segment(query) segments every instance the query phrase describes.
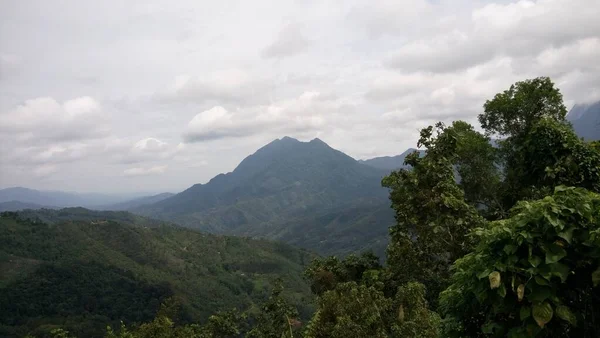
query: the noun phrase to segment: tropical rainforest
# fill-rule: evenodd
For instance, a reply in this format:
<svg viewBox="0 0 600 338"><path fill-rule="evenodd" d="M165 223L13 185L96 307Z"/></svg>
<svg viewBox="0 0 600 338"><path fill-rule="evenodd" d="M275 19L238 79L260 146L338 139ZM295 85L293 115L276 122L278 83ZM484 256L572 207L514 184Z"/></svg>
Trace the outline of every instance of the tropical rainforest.
<svg viewBox="0 0 600 338"><path fill-rule="evenodd" d="M140 214L160 218L161 222L126 212L98 212L82 209L4 212L0 219L0 335L44 337L320 337L600 337L600 143L579 138L566 118L567 112L559 88L547 77L519 81L485 102L476 127L464 121L436 124L421 130L417 151L405 156L403 168L387 173L350 160L314 141L307 145L314 156L298 156L284 162L270 163L261 160L261 155L287 151L291 140L279 140L237 168L244 168L138 210ZM331 225L326 216L342 207L336 200L343 199L344 210L360 210L361 202L375 221L381 192L364 182L380 178L393 212L384 257L369 251L355 254L340 247L322 256L271 241L204 233L176 226L166 221L220 233L233 228L240 235L251 235L256 224L262 224L261 233L306 234L301 242L310 243L310 233L319 227L299 215L301 210L314 210L315 219ZM302 185L306 167L315 167L319 158L317 181L327 182L331 189ZM254 179L266 169L292 172L288 180ZM341 232L356 237L369 229L369 225ZM276 221L264 223L259 220L277 212ZM262 198L251 200L242 197L251 193Z"/></svg>

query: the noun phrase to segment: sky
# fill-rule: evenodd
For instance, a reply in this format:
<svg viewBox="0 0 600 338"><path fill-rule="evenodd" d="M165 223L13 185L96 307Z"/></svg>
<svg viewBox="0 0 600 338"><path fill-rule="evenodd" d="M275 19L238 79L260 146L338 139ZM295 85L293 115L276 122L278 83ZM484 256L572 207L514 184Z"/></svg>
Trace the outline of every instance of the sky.
<svg viewBox="0 0 600 338"><path fill-rule="evenodd" d="M399 154L416 145L419 129L439 121L465 120L476 125L483 103L518 80L549 75L562 91L566 106L600 100L600 0L483 1L452 0L338 1L321 0L233 1L78 0L64 1L0 0L0 188L22 186L36 189L111 193L180 191L196 183L204 183L219 173L232 171L241 160L274 139L289 136L302 140L319 139L357 159Z"/></svg>

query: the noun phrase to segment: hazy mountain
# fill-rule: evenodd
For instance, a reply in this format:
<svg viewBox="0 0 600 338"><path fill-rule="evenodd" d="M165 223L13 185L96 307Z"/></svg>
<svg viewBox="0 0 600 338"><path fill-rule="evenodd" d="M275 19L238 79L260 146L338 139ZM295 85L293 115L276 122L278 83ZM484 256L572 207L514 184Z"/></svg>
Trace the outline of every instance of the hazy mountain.
<svg viewBox="0 0 600 338"><path fill-rule="evenodd" d="M364 160L359 160L359 162L376 168L383 169L390 171L405 167L404 161L406 156L416 151L420 152L420 156L424 156L425 152L424 150L418 150L413 148L409 148L409 149L399 155L394 156L390 156L378 157L370 159Z"/></svg>
<svg viewBox="0 0 600 338"><path fill-rule="evenodd" d="M129 210L143 205L156 203L170 197L176 195L172 193L162 193L157 195L147 196L141 197L115 204L103 206L96 208L102 210Z"/></svg>
<svg viewBox="0 0 600 338"><path fill-rule="evenodd" d="M80 208L0 214L0 337L50 336L47 332L58 325L78 337L103 337L107 324L117 328L121 319L129 324L151 320L164 300L173 296L180 300L183 306L179 322L201 322L218 310L236 308L245 309L268 296L271 281L278 277L283 277L287 295L297 304L305 318L311 312L310 304L310 291L302 276L305 264L309 263L315 255L280 243L236 237L209 235L151 220L125 212L108 212L92 211Z"/></svg>
<svg viewBox="0 0 600 338"><path fill-rule="evenodd" d="M319 139L303 142L285 136L268 144L243 160L233 172L218 175L205 184L197 184L182 192L155 204L133 209L142 214L176 222L182 225L215 233L245 235L278 239L323 253L345 253L365 248L366 243L380 243L374 249L380 253L385 245L388 227L393 223L393 213L389 206L387 189L381 187L381 179L389 170L370 167L331 147Z"/></svg>
<svg viewBox="0 0 600 338"><path fill-rule="evenodd" d="M567 119L571 122L576 133L581 137L587 140L600 140L600 101L589 104L578 104L573 107L567 115Z"/></svg>
<svg viewBox="0 0 600 338"><path fill-rule="evenodd" d="M26 203L18 201L10 201L6 202L1 202L0 205L0 212L7 211L15 211L29 209L56 208L54 207L45 206L41 205L32 203Z"/></svg>
<svg viewBox="0 0 600 338"><path fill-rule="evenodd" d="M20 187L14 187L12 188L0 189L0 203L5 202L18 201L24 203L34 204L52 207L73 207L78 206L89 207L113 204L131 199L133 196L127 196L91 193L74 193L59 191L44 191L36 190Z"/></svg>

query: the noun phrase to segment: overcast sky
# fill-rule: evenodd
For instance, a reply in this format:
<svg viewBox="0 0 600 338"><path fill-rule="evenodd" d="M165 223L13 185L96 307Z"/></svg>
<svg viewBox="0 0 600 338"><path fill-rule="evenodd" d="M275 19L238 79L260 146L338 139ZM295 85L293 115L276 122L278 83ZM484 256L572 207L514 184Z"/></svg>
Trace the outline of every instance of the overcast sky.
<svg viewBox="0 0 600 338"><path fill-rule="evenodd" d="M415 145L419 128L439 121L462 119L474 123L484 101L516 81L539 76L550 76L562 90L567 106L600 99L600 0L483 1L449 0L340 1L313 0L241 1L137 1L127 0L19 1L0 0L0 188L13 186L87 192L177 192L193 184L205 182L219 173L231 171L243 158L271 140L288 135L305 141L316 137L358 159L398 154Z"/></svg>

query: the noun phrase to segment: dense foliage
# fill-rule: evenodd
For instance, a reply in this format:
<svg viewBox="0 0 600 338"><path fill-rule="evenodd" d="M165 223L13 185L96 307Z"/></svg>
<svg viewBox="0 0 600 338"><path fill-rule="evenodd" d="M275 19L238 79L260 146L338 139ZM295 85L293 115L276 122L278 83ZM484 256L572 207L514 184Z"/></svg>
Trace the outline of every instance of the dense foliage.
<svg viewBox="0 0 600 338"><path fill-rule="evenodd" d="M208 235L159 223L143 223L143 218L126 213L96 212L79 209L64 209L60 211L49 210L18 213L3 213L0 220L0 336L21 336L27 333L42 335L58 325L78 336L90 337L103 335L107 324L117 325L120 319L127 324L152 320L162 302L171 297L178 299L181 304L177 320L181 323L201 322L217 310L227 310L234 307L247 308L259 303L268 297L272 281L280 276L285 276L287 295L304 318L310 316L312 304L308 287L302 279L303 265L310 262L312 255L283 244L240 238Z"/></svg>
<svg viewBox="0 0 600 338"><path fill-rule="evenodd" d="M505 220L496 221L473 232L478 244L473 252L456 261L453 268L452 284L441 294L441 307L449 322L459 324L448 328L447 336L476 336L482 332L497 337L528 337L536 335L552 337L595 337L600 330L600 289L596 287L600 280L600 195L581 189L557 187L555 193L541 200L519 203L513 210L513 216Z"/></svg>

